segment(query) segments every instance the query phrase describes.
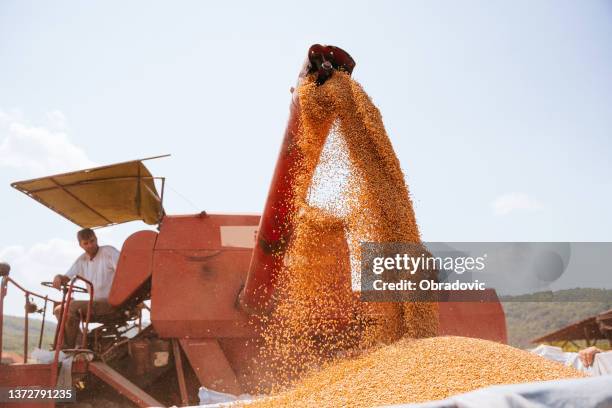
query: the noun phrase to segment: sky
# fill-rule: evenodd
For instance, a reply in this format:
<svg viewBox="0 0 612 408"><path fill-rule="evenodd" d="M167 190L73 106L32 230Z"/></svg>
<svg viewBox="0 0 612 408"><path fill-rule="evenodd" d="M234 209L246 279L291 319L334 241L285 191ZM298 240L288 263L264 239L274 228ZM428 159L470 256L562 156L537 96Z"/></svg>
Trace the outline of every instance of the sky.
<svg viewBox="0 0 612 408"><path fill-rule="evenodd" d="M289 113L290 93L310 45L317 43L339 45L358 62L353 74L378 106L408 182L422 236L425 241L612 241L612 46L612 3L608 1L405 1L215 2L95 1L79 3L5 0L0 5L0 260L12 263L12 277L32 288L67 269L80 252L74 236L78 227L10 187L10 182L94 166L169 153L171 157L146 163L154 175L167 177L165 204L167 213L261 213ZM100 242L119 246L130 233L147 227L137 222L100 230ZM9 311L21 314L18 304L9 302Z"/></svg>

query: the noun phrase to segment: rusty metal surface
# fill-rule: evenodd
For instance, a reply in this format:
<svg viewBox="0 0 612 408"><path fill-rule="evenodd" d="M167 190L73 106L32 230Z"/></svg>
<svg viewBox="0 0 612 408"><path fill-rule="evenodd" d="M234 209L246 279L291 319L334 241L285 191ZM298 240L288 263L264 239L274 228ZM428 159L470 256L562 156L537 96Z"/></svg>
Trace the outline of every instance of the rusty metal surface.
<svg viewBox="0 0 612 408"><path fill-rule="evenodd" d="M612 339L612 309L594 316L589 317L556 330L538 338L531 340L531 343L539 343L561 341L588 340L586 341Z"/></svg>
<svg viewBox="0 0 612 408"><path fill-rule="evenodd" d="M612 338L612 309L611 309L597 315L596 318L597 323L601 332L605 334L610 338Z"/></svg>
<svg viewBox="0 0 612 408"><path fill-rule="evenodd" d="M123 245L120 255L108 300L111 305L117 307L129 300L150 277L152 273L153 251L158 234L154 231L139 231L127 238Z"/></svg>

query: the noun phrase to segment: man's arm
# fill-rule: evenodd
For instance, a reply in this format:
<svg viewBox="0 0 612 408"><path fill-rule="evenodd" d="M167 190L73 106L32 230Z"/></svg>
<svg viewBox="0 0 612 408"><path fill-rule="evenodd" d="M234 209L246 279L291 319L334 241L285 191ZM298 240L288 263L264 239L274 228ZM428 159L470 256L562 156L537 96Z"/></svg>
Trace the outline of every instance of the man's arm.
<svg viewBox="0 0 612 408"><path fill-rule="evenodd" d="M78 275L79 269L78 258L64 276L59 274L54 277L53 283L53 287L59 290L63 284L67 284L74 276Z"/></svg>
<svg viewBox="0 0 612 408"><path fill-rule="evenodd" d="M601 352L603 351L598 348L593 346L582 350L579 352L579 356L581 360L585 367L589 367L593 364L594 360L596 354Z"/></svg>
<svg viewBox="0 0 612 408"><path fill-rule="evenodd" d="M59 274L55 276L53 280L53 287L59 290L63 284L67 284L68 283L70 279L68 276L64 275L59 275Z"/></svg>

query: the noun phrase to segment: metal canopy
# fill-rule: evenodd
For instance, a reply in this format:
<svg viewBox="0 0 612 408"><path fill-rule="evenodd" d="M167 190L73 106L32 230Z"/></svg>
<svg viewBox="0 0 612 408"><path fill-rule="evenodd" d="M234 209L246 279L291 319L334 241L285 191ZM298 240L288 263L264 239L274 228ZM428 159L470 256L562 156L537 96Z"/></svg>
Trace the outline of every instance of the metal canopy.
<svg viewBox="0 0 612 408"><path fill-rule="evenodd" d="M17 189L76 224L84 228L102 227L137 220L141 220L150 225L158 224L163 216L164 212L162 204L164 179L153 177L142 161L169 156L164 155L61 174L11 183L11 186ZM154 179L162 180L162 195L157 194Z"/></svg>

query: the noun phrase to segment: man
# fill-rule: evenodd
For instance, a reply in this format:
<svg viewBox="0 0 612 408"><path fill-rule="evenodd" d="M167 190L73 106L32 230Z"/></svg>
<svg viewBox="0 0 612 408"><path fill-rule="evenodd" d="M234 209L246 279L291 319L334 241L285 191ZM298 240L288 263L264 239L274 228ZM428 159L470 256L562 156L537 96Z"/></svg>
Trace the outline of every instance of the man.
<svg viewBox="0 0 612 408"><path fill-rule="evenodd" d="M97 238L93 230L87 228L80 230L77 234L79 246L85 251L75 262L65 275L56 275L53 281L53 286L59 290L63 284L68 283L74 276L79 276L91 282L93 286L93 295L92 318L112 313L113 309L108 302L108 298L115 272L120 252L112 246L98 246ZM89 300L73 300L68 311L65 327L63 348L74 348L79 330L80 312L85 318ZM54 311L55 316L60 320L60 306L57 306Z"/></svg>

